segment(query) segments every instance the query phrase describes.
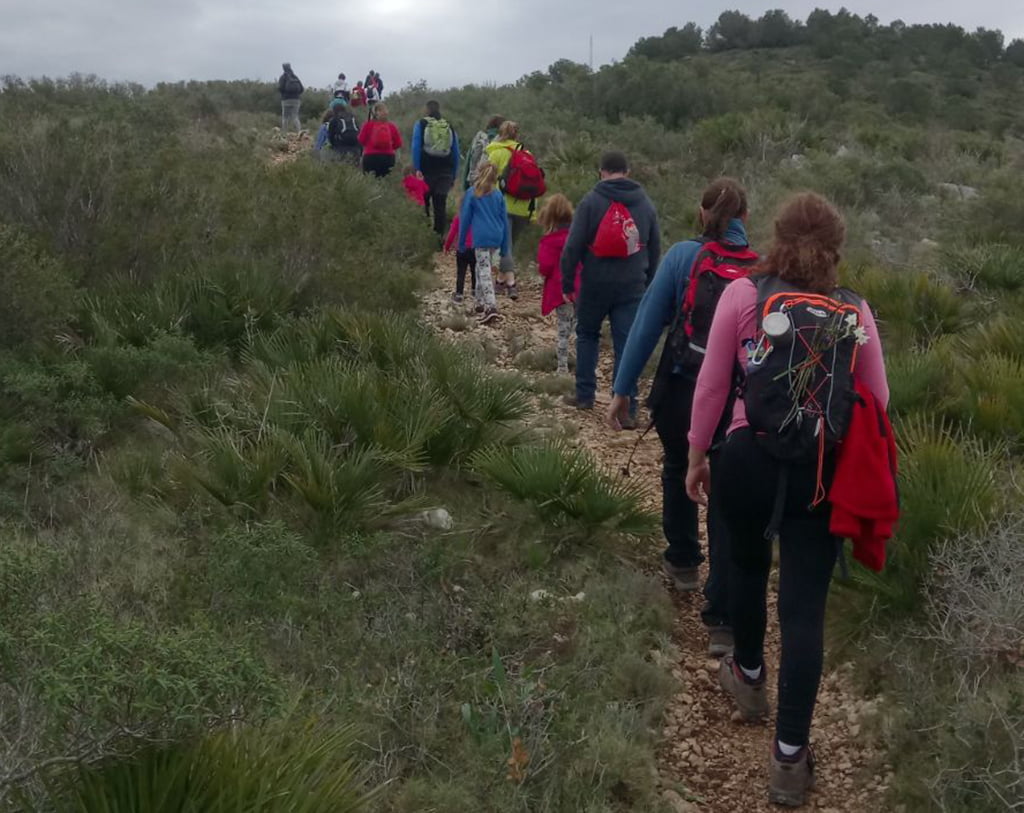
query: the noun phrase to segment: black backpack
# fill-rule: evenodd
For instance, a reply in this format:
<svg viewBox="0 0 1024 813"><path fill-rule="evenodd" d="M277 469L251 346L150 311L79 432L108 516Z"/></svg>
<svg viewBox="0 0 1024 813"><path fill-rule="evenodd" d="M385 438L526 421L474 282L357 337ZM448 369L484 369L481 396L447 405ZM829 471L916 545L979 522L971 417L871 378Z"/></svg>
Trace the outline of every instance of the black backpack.
<svg viewBox="0 0 1024 813"><path fill-rule="evenodd" d="M338 149L358 146L358 129L354 117L350 115L333 117L328 126L328 140L331 146Z"/></svg>
<svg viewBox="0 0 1024 813"><path fill-rule="evenodd" d="M856 397L853 373L859 345L868 340L860 319L861 299L850 290L838 288L829 296L802 291L772 275L755 279L758 294L756 335L747 351L749 355L742 395L748 422L759 444L778 460L789 463L819 462L846 435Z"/></svg>
<svg viewBox="0 0 1024 813"><path fill-rule="evenodd" d="M674 364L684 367L696 374L702 365L712 322L719 299L727 286L736 280L747 277L758 259L758 254L747 246L736 246L699 237L702 246L691 265L687 289L666 340Z"/></svg>
<svg viewBox="0 0 1024 813"><path fill-rule="evenodd" d="M301 94L304 89L302 83L295 74L288 74L284 83L284 92L288 94Z"/></svg>

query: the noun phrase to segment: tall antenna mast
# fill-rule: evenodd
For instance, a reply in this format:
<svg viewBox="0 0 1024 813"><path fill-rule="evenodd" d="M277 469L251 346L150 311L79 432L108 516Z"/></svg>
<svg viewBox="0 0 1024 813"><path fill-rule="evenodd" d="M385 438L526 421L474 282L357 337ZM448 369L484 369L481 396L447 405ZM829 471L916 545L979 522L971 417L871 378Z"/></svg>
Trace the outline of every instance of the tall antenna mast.
<svg viewBox="0 0 1024 813"><path fill-rule="evenodd" d="M593 35L591 34L589 38L589 65L592 73L594 68L593 47Z"/></svg>

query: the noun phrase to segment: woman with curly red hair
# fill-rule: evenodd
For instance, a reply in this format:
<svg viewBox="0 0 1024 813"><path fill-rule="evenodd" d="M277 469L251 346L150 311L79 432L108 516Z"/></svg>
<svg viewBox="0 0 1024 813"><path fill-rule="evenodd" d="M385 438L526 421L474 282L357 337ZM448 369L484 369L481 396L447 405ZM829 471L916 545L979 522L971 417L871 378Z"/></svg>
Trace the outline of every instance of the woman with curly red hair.
<svg viewBox="0 0 1024 813"><path fill-rule="evenodd" d="M719 678L745 720L763 719L769 712L764 647L767 587L774 536L780 541L778 605L781 640L776 734L770 753L769 799L780 804L801 805L813 782L814 758L807 743L822 670L825 603L838 549L829 527L831 510L825 498L835 468L836 446L853 406L853 381L859 381L884 410L889 395L880 341L870 307L856 295L838 287L838 265L846 228L840 215L823 197L805 192L786 201L775 222L773 245L753 277L735 282L726 289L716 309L704 361L696 385L689 438L690 448L686 487L691 500L704 503L712 487L730 535L730 615L736 649L720 663ZM706 454L735 383L736 371L741 370L743 397L735 400L726 442L717 454L713 484ZM762 399L765 387L794 401L783 405ZM764 415L782 416L777 429L765 425ZM848 394L834 391L844 384Z"/></svg>

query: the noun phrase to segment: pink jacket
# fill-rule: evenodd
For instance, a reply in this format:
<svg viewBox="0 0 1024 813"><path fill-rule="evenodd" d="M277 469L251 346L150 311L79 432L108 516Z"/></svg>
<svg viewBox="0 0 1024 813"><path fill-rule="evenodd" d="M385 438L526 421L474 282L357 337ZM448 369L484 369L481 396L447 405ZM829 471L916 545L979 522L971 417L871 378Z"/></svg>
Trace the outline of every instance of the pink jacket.
<svg viewBox="0 0 1024 813"><path fill-rule="evenodd" d="M564 303L562 288L562 277L560 269L560 260L562 252L569 234L569 227L542 235L539 245L537 258L539 273L545 280L543 290L541 306L542 315L546 315ZM579 293L579 281L581 275L577 274L576 293Z"/></svg>
<svg viewBox="0 0 1024 813"><path fill-rule="evenodd" d="M737 361L745 371L748 361L746 342L753 339L756 329L757 294L754 282L744 279L729 285L723 293L716 309L709 337L706 354L696 384L690 430L688 436L690 445L703 451L709 448L729 395L734 367ZM870 340L858 350L855 369L856 376L873 394L884 410L888 403L889 393L880 339L872 312L866 302L861 303L861 320ZM743 400L736 398L729 433L748 425Z"/></svg>
<svg viewBox="0 0 1024 813"><path fill-rule="evenodd" d="M450 252L457 242L460 225L460 219L459 215L455 215L451 222L449 230L443 245L444 252ZM472 226L467 230L466 241L467 245L472 245ZM468 249L471 253L474 249Z"/></svg>

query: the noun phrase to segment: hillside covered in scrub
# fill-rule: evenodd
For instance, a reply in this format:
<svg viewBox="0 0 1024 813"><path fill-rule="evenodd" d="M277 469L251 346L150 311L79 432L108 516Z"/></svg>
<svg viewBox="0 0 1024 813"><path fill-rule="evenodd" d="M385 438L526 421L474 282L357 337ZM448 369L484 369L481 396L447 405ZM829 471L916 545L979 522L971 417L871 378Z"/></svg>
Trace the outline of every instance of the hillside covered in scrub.
<svg viewBox="0 0 1024 813"><path fill-rule="evenodd" d="M395 178L380 183L349 167L317 163L274 131L279 108L274 86L236 80L124 87L81 76L58 80L3 77L0 98L0 810L96 810L99 798L123 800L118 810L155 810L154 787L184 810L667 811L681 798L702 807L702 790L664 764L664 708L689 686L673 638L676 611L652 566L658 543L653 480L621 478L551 396L552 379L528 368L516 334L451 341L422 303L436 283L434 236ZM622 60L596 70L564 60L507 86L436 90L414 83L386 99L403 134L435 97L466 143L493 113L517 120L552 189L577 200L593 185L602 150L625 149L673 241L692 236L699 190L722 172L740 179L750 192L752 242L767 245L774 209L790 192L812 188L836 202L848 223L844 281L871 301L882 329L900 450L903 520L883 575L858 570L833 588L828 651L834 665L851 661L857 689L880 710L873 722L847 731L886 753L885 810L999 811L1024 805L1024 589L1024 521L1020 483L1024 421L1024 43L945 25L913 26L817 10L802 24L775 10L756 20L728 11L705 33L691 24L640 40ZM307 92L301 113L314 132L328 95ZM524 270L536 250L536 229L515 246ZM855 797L825 774L828 798Z"/></svg>

